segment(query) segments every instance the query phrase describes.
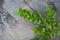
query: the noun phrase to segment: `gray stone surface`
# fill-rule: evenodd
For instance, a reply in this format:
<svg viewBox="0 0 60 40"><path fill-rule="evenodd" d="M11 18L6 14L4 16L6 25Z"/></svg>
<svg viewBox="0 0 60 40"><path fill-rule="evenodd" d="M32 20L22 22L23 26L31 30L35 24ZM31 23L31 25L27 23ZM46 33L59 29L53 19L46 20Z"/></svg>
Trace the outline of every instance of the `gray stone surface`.
<svg viewBox="0 0 60 40"><path fill-rule="evenodd" d="M18 16L15 16L13 15L13 11L21 7L23 7L23 8L28 8L29 9L29 7L28 6L24 4L23 0L4 0L4 5L3 6L10 13L10 15L12 15L20 23L16 24L16 26L12 26L8 24L7 22L4 21L3 22L5 26L3 27L4 28L4 31L2 31L2 29L0 31L1 31L0 34L1 36L0 36L0 40L29 40L35 36L31 28L32 28L33 25L32 25L33 24L25 20L22 18ZM60 15L59 15L59 12L60 12L60 2L57 1L56 3L56 0L50 0L50 1L47 0L27 0L33 9L34 8L34 9L39 9L41 11L41 13L44 13L43 10L45 6L47 6L47 1L48 1L48 4L50 1L54 1L57 8L57 15L58 16L57 19L58 21L60 21ZM52 38L52 40L60 40L60 39L59 39L60 37L54 37L54 38ZM12 20L12 19L9 19L9 20ZM42 14L44 16L44 14ZM9 17L8 17L9 18ZM11 21L10 21L11 22ZM12 21L13 22L13 21ZM1 28L1 27L0 27Z"/></svg>
<svg viewBox="0 0 60 40"><path fill-rule="evenodd" d="M31 29L31 28L33 25L25 20L19 17L20 16L16 17L14 15L14 18L20 23L16 24L16 26L7 25L9 24L5 22L4 22L6 26L6 28L3 35L4 40L30 40L33 36L34 38L34 34L32 30ZM24 7L24 5L23 0L12 0L14 1L10 0L5 0L5 1L4 5L3 5L6 10L13 16L13 10L14 10L20 7ZM9 18L9 16L6 17ZM13 19L8 19L11 20L12 20ZM13 21L9 21L11 22Z"/></svg>

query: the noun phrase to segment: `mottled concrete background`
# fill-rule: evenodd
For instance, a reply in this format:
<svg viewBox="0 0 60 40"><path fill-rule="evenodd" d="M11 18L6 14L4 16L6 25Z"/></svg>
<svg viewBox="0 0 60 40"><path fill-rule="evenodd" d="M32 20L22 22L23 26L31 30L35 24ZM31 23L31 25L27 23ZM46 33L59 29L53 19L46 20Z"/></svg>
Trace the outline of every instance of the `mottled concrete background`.
<svg viewBox="0 0 60 40"><path fill-rule="evenodd" d="M14 16L13 13L13 11L21 7L26 8L30 9L29 8L28 6L24 4L23 0L4 0L4 5L3 6L10 14L11 15L20 23L16 24L16 26L7 25L9 24L3 21L3 22L5 25L3 33L1 29L0 30L0 36L1 34L0 39L1 40L29 40L35 36L32 30L31 29L33 25L31 25L33 24L25 20L18 16ZM60 21L60 17L59 13L60 9L60 4L59 0L50 0L50 1L48 0L27 0L31 6L35 9L39 9L41 12L41 13L45 13L43 11L44 7L48 5L47 3L51 2L49 1L53 2L51 1L54 1L57 8L57 13L58 17L57 20ZM55 38L55 37L51 40L55 39L54 40L60 40L59 38L60 38L60 37L57 37ZM41 15L45 16L43 14ZM11 19L11 21L12 21L12 20Z"/></svg>

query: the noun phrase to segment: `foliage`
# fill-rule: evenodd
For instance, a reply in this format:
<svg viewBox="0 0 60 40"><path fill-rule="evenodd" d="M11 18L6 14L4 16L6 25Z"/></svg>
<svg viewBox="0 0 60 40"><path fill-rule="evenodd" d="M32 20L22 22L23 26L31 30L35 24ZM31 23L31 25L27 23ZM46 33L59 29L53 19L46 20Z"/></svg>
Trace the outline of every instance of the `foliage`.
<svg viewBox="0 0 60 40"><path fill-rule="evenodd" d="M26 20L27 20L33 23L34 27L32 27L32 29L36 35L36 37L31 40L49 40L49 38L55 36L60 35L60 22L59 24L56 20L56 12L54 11L52 6L50 5L48 5L44 10L44 11L46 15L46 17L44 19L41 15L40 12L36 10L35 12L34 10L34 12L27 9L20 8L18 11L19 11L19 13L17 12L20 16Z"/></svg>

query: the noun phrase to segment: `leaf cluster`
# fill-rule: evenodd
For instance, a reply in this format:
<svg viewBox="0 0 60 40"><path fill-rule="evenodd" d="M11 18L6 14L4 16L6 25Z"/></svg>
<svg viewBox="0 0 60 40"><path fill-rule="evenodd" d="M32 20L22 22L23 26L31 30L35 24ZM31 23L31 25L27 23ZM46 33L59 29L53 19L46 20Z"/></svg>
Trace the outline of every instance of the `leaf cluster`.
<svg viewBox="0 0 60 40"><path fill-rule="evenodd" d="M18 9L19 12L17 12L20 16L26 20L27 20L33 23L34 27L33 25L32 29L36 35L36 37L31 40L49 40L49 38L55 36L60 35L60 22L59 24L56 20L56 12L54 11L52 6L51 5L47 5L49 6L45 7L44 11L46 16L45 17L45 18L42 17L40 12L36 10L35 12L34 10L34 12L27 9L19 8L19 11Z"/></svg>

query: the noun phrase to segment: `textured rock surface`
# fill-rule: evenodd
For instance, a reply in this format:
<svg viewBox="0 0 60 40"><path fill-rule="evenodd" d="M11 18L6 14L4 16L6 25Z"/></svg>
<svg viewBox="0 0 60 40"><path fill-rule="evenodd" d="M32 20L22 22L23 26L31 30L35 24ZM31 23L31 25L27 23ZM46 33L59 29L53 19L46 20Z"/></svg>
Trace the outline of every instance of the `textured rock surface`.
<svg viewBox="0 0 60 40"><path fill-rule="evenodd" d="M5 22L6 27L5 27L5 31L4 31L3 37L5 38L3 40L30 40L32 37L34 37L33 31L31 30L31 28L33 25L30 23L19 17L13 17L16 18L17 21L20 23L16 24L16 26L11 26L11 25L8 25L8 23ZM24 7L24 3L23 3L23 0L6 0L4 1L5 3L4 3L4 7L13 16L13 10L14 10L20 7ZM7 20L6 21L8 21L11 20L10 23L13 22L14 20L12 21L12 19L11 19L12 17L7 16L6 18L7 18ZM9 19L9 20L8 19Z"/></svg>
<svg viewBox="0 0 60 40"><path fill-rule="evenodd" d="M1 37L0 35L0 40L29 40L33 37L35 36L32 30L31 29L33 25L31 24L33 23L30 23L27 21L18 16L17 17L13 16L13 10L15 10L21 7L28 8L30 8L28 6L24 4L23 0L4 0L4 4L3 7L16 19L19 23L15 25L17 26L15 26L8 25L8 23L4 22L2 24L4 23L5 26L3 27L0 27L1 29L0 28L0 33ZM35 9L39 9L41 12L42 13L44 13L43 10L45 6L47 6L47 1L48 1L48 3L51 2L47 0L27 0L31 6ZM57 20L60 21L60 17L59 14L60 8L60 4L57 0L57 2L53 0L50 0L53 1L54 1L57 8L59 10L58 13L57 12L58 17ZM54 40L60 40L59 38L60 38L60 37L56 37L58 38L55 37L51 39ZM43 14L41 15L45 16ZM12 20L11 18L10 20ZM58 5L59 5L59 6L58 7ZM8 16L8 18L9 18L9 17ZM4 28L4 31L3 29Z"/></svg>

